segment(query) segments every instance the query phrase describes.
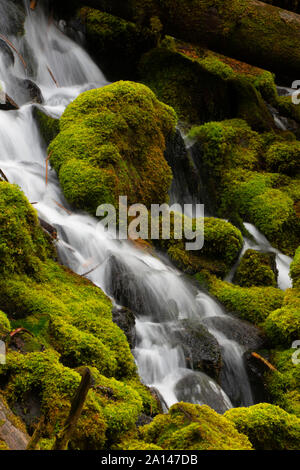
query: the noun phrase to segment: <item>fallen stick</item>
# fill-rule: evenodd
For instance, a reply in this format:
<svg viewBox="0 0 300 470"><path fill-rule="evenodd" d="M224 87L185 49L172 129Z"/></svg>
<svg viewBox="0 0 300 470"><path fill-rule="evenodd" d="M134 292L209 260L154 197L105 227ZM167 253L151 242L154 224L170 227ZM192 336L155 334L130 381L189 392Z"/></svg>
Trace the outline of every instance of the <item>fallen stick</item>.
<svg viewBox="0 0 300 470"><path fill-rule="evenodd" d="M37 0L31 0L30 4L30 8L31 10L35 10L35 9L37 5Z"/></svg>
<svg viewBox="0 0 300 470"><path fill-rule="evenodd" d="M92 376L89 368L85 367L80 384L72 401L69 415L65 423L61 432L57 436L54 444L52 450L66 450L70 439L74 431L83 408L88 392L92 385Z"/></svg>
<svg viewBox="0 0 300 470"><path fill-rule="evenodd" d="M22 63L25 69L27 69L27 65L25 61L22 56L15 47L6 37L1 34L0 33L0 38L4 41L15 51Z"/></svg>
<svg viewBox="0 0 300 470"><path fill-rule="evenodd" d="M258 354L258 353L253 352L251 353L252 357L253 357L259 360L265 364L269 369L273 371L277 371L277 369L267 360Z"/></svg>
<svg viewBox="0 0 300 470"><path fill-rule="evenodd" d="M107 256L104 260L105 261L103 261L87 272L80 275L82 277L84 277L91 273L97 269L102 265L109 259L111 255Z"/></svg>
<svg viewBox="0 0 300 470"><path fill-rule="evenodd" d="M57 202L57 201L53 199L53 200L55 203L56 204L61 208L66 211L69 215L72 215L72 212L67 209L61 204Z"/></svg>
<svg viewBox="0 0 300 470"><path fill-rule="evenodd" d="M59 87L59 85L52 72L50 68L49 67L48 65L47 68L47 69L50 75L56 86L57 87Z"/></svg>

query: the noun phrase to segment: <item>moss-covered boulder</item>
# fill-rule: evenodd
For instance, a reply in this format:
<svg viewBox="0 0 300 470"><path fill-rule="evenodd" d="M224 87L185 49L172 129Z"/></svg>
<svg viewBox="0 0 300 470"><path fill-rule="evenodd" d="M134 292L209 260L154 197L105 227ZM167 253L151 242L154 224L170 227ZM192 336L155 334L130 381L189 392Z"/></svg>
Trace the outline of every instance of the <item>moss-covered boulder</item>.
<svg viewBox="0 0 300 470"><path fill-rule="evenodd" d="M300 247L298 247L298 250L297 248L292 264L291 262L290 271L290 275L293 281L293 287L296 288L300 288Z"/></svg>
<svg viewBox="0 0 300 470"><path fill-rule="evenodd" d="M251 450L251 445L246 436L240 434L230 422L207 406L194 405L181 402L171 407L168 414L157 416L152 423L139 429L139 436L142 441L156 445L163 449L176 450Z"/></svg>
<svg viewBox="0 0 300 470"><path fill-rule="evenodd" d="M241 260L234 277L234 282L242 287L261 286L270 286L277 287L277 271L275 258L275 254L271 253L265 253L250 249L248 249L244 254Z"/></svg>
<svg viewBox="0 0 300 470"><path fill-rule="evenodd" d="M264 156L270 146L278 141L283 143L283 137L279 137L272 133L260 134L253 131L242 120L231 120L220 122L211 122L192 129L189 135L196 141L194 154L202 174L203 180L212 200L215 204L215 210L220 216L227 217L235 223L241 224L242 220L253 223L275 246L291 256L299 243L300 233L300 220L296 208L300 197L299 190L299 178L295 175L291 177L278 173L267 172L264 163Z"/></svg>
<svg viewBox="0 0 300 470"><path fill-rule="evenodd" d="M208 275L204 271L195 276L201 284L207 287L210 293L216 297L225 307L230 312L236 315L242 319L247 320L259 326L275 309L279 309L282 305L284 296L284 292L274 287L259 287L255 286L251 287L241 287L218 279L214 276Z"/></svg>
<svg viewBox="0 0 300 470"><path fill-rule="evenodd" d="M269 371L266 378L267 389L272 400L272 403L277 405L289 413L295 414L300 419L300 364L297 360L299 357L298 351L294 348L285 350L280 349L271 351L270 360L275 367L277 371Z"/></svg>
<svg viewBox="0 0 300 470"><path fill-rule="evenodd" d="M273 78L271 74L262 70L235 61L205 49L173 39L168 38L163 41L159 47L150 51L143 56L139 68L141 80L151 88L162 101L174 107L180 119L187 124L200 124L205 122L239 117L246 120L255 130L269 130L275 127L274 121L262 98L261 93L272 96L276 94Z"/></svg>
<svg viewBox="0 0 300 470"><path fill-rule="evenodd" d="M0 310L0 338L4 337L7 334L11 331L11 326L6 314Z"/></svg>
<svg viewBox="0 0 300 470"><path fill-rule="evenodd" d="M156 46L157 38L155 32L152 28L143 27L134 23L95 9L85 7L79 10L79 16L85 26L85 32L88 48L101 64L101 68L109 80L130 79L136 78L137 72L137 66L141 55Z"/></svg>
<svg viewBox="0 0 300 470"><path fill-rule="evenodd" d="M118 82L103 88L85 92L69 105L60 120L60 132L50 145L51 163L57 172L64 193L69 202L78 208L88 210L95 216L97 206L104 203L110 203L118 206L118 196L127 195L129 205L137 202L142 203L149 207L151 203L162 203L166 201L172 177L171 171L164 157L165 138L175 130L176 116L172 109L158 101L150 89L140 84L129 82Z"/></svg>
<svg viewBox="0 0 300 470"><path fill-rule="evenodd" d="M250 441L256 450L295 450L299 449L300 441L300 420L296 417L288 413L276 406L269 404L264 403L245 408L237 408L229 410L225 413L224 417L232 422L240 433L247 435Z"/></svg>

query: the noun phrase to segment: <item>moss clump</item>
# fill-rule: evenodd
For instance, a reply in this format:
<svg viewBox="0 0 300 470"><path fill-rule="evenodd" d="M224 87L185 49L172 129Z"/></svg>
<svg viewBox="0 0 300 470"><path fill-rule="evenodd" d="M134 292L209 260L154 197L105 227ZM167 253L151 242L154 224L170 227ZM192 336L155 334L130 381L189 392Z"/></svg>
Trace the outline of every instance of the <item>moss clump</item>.
<svg viewBox="0 0 300 470"><path fill-rule="evenodd" d="M40 130L40 132L44 140L47 145L48 146L52 140L56 137L59 132L59 119L57 119L53 118L46 114L37 107L34 107L33 114L33 115L37 122Z"/></svg>
<svg viewBox="0 0 300 470"><path fill-rule="evenodd" d="M224 416L233 423L239 432L246 434L256 450L295 450L299 448L300 440L300 420L296 417L273 405L264 403L245 408L239 408L228 410Z"/></svg>
<svg viewBox="0 0 300 470"><path fill-rule="evenodd" d="M134 79L136 76L137 66L141 55L156 46L157 37L152 30L109 14L95 9L85 7L79 10L79 16L83 22L86 28L86 33L87 45L89 49L100 61L101 67L105 74L110 80L129 79Z"/></svg>
<svg viewBox="0 0 300 470"><path fill-rule="evenodd" d="M26 255L28 243L32 257L36 258L34 272L24 268L20 262L14 268L3 272L4 281L0 285L0 333L7 333L13 328L26 328L34 337L23 335L12 351L12 344L8 344L7 363L0 367L0 381L10 405L23 405L25 417L30 416L30 396L34 397L46 418L42 439L50 440L59 432L70 407L70 401L80 381L80 366L89 366L96 383L95 389L89 392L86 407L70 444L71 449L101 449L113 442L117 442L123 434L133 428L140 413L145 412L154 413L158 411L150 391L139 382L133 357L124 333L112 321L111 302L102 291L87 280L60 266L46 255L54 253L37 222L37 215L19 189L7 183L0 183L0 199L12 192L13 197L10 209L2 211L0 238L6 236L9 243L16 237L18 254ZM15 219L24 232L23 240L15 235L16 225ZM33 409L33 416L38 419L38 411ZM44 258L40 259L44 249Z"/></svg>
<svg viewBox="0 0 300 470"><path fill-rule="evenodd" d="M264 164L264 156L270 146L277 141L283 142L282 137L280 139L271 133L261 135L252 131L243 121L237 120L220 122L211 122L191 130L190 137L196 139L196 157L209 193L219 215L239 223L242 219L251 222L266 235L271 242L287 254L292 254L299 244L300 228L300 221L296 211L296 205L299 200L299 178L293 179L279 173L267 173Z"/></svg>
<svg viewBox="0 0 300 470"><path fill-rule="evenodd" d="M225 275L237 258L243 243L243 239L239 230L231 224L223 220L211 217L203 218L204 228L204 245L202 249L191 251L186 251L185 244L189 241L184 235L183 239L177 239L178 235L176 231L177 224L180 220L189 219L189 223L195 232L196 226L196 221L177 213L171 213L171 226L170 239L165 241L162 237L162 230L160 233L160 239L153 242L160 248L167 252L170 258L180 269L189 274L195 274L204 268L219 275Z"/></svg>
<svg viewBox="0 0 300 470"><path fill-rule="evenodd" d="M276 309L280 308L283 302L284 294L281 290L273 287L249 287L249 288L237 286L227 282L222 281L214 276L206 276L206 284L211 294L215 296L226 308L229 311L243 319L247 320L255 324L260 324ZM203 283L203 277L200 272L199 280ZM197 274L195 278L199 278Z"/></svg>
<svg viewBox="0 0 300 470"><path fill-rule="evenodd" d="M270 359L273 365L276 367L277 371L268 373L266 378L267 388L273 403L279 406L288 412L294 414L300 419L300 394L299 390L300 382L300 364L293 361L293 356L297 350L293 349L289 349L287 350L275 350L271 351Z"/></svg>
<svg viewBox="0 0 300 470"><path fill-rule="evenodd" d="M274 267L276 270L276 265L274 257L271 253L264 253L249 249L248 249L243 256L236 272L234 279L235 282L242 287L261 286L271 286L276 287L277 283L276 276L274 272Z"/></svg>
<svg viewBox="0 0 300 470"><path fill-rule="evenodd" d="M201 123L213 120L219 120L238 117L245 119L252 127L258 130L269 130L275 127L274 122L260 94L260 89L271 93L272 74L266 78L266 72L255 68L255 75L244 73L243 67L247 71L252 70L250 66L240 63L240 69L231 63L229 59L203 48L168 38L161 43L160 47L152 50L143 56L140 66L140 74L142 81L148 85L157 95L161 100L174 107L180 119L189 124ZM221 101L223 106L218 106Z"/></svg>
<svg viewBox="0 0 300 470"><path fill-rule="evenodd" d="M282 173L292 176L300 172L300 142L294 142L279 142L271 145L266 154L266 166L268 171Z"/></svg>
<svg viewBox="0 0 300 470"><path fill-rule="evenodd" d="M290 275L293 281L293 287L296 288L300 288L300 247L298 247L298 250L297 248L292 264L291 262L290 271Z"/></svg>
<svg viewBox="0 0 300 470"><path fill-rule="evenodd" d="M158 415L151 424L145 426L139 429L139 434L142 440L145 442L157 445L163 449L176 450L251 450L251 445L246 436L237 432L234 426L226 419L208 407L183 403L178 403L171 407L168 414L164 415Z"/></svg>
<svg viewBox="0 0 300 470"><path fill-rule="evenodd" d="M50 145L51 163L57 172L66 198L76 207L90 211L94 215L99 204L111 203L117 206L119 196L128 195L128 204L139 202L148 206L152 203L162 203L166 201L172 177L171 171L164 157L165 138L175 130L176 116L172 109L158 101L153 93L145 85L129 82L118 82L100 89L85 92L68 106L60 121L60 132Z"/></svg>
<svg viewBox="0 0 300 470"><path fill-rule="evenodd" d="M0 338L2 337L11 331L11 326L6 314L0 310Z"/></svg>
<svg viewBox="0 0 300 470"><path fill-rule="evenodd" d="M50 244L44 235L38 221L37 214L23 194L17 187L8 183L0 181L0 256L1 260L0 271L2 275L10 276L15 273L27 273L31 275L37 275L42 263L52 251Z"/></svg>

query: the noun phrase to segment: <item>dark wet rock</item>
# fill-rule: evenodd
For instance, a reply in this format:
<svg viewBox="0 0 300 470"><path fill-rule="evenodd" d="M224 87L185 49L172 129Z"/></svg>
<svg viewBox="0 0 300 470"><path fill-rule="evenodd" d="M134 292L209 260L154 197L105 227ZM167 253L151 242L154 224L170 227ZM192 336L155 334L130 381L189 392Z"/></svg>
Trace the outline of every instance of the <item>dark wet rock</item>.
<svg viewBox="0 0 300 470"><path fill-rule="evenodd" d="M24 432L16 426L16 418L12 412L0 398L0 441L4 441L7 447L11 450L25 450L27 446L29 440L29 436Z"/></svg>
<svg viewBox="0 0 300 470"><path fill-rule="evenodd" d="M193 372L191 371L178 381L175 388L175 393L178 401L206 404L219 413L224 413L230 406L230 401L226 395L218 385L217 383L201 372Z"/></svg>
<svg viewBox="0 0 300 470"><path fill-rule="evenodd" d="M255 403L266 402L270 402L270 396L268 392L267 387L265 376L266 373L269 372L269 369L263 362L252 356L251 352L245 352L244 359L252 391Z"/></svg>
<svg viewBox="0 0 300 470"><path fill-rule="evenodd" d="M135 346L136 342L135 317L132 311L126 307L118 308L120 307L115 307L112 312L112 316L113 322L117 324L121 330L125 333L130 347L132 350Z"/></svg>
<svg viewBox="0 0 300 470"><path fill-rule="evenodd" d="M264 345L265 339L263 332L257 327L250 323L228 315L223 317L210 317L203 320L208 327L214 328L222 333L230 340L236 341L238 343L243 346L248 350L253 350L261 348Z"/></svg>
<svg viewBox="0 0 300 470"><path fill-rule="evenodd" d="M183 349L188 367L192 368L192 369L205 372L211 377L218 380L222 362L220 346L217 341L209 331L203 325L191 320L183 320L178 323L178 328L174 333L175 337Z"/></svg>
<svg viewBox="0 0 300 470"><path fill-rule="evenodd" d="M145 414L140 414L136 422L136 427L140 427L151 423L153 420L154 419Z"/></svg>

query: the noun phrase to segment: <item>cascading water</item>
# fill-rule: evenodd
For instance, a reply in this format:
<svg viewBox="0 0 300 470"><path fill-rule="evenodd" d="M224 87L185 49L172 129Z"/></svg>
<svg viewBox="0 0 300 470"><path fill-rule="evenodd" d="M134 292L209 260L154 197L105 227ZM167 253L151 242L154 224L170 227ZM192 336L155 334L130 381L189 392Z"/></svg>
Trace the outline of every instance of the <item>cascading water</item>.
<svg viewBox="0 0 300 470"><path fill-rule="evenodd" d="M64 35L53 23L49 24L39 4L35 11L31 12L28 7L25 25L25 36L18 38L12 36L8 37L27 59L27 69L17 57L14 63L7 67L0 52L0 70L2 79L9 84L7 90L22 107L17 111L0 111L0 166L10 181L19 185L36 208L41 218L57 228L59 237L58 250L62 262L80 275L96 267L88 276L91 280L114 298L115 302L133 308L138 317L136 323L137 341L134 353L141 378L148 385L155 386L168 406L180 400L209 404L218 411L223 412L233 405L225 392L210 376L187 367L185 353L176 332L180 331L184 320L192 320L200 325L205 325L219 343L223 354L222 386L229 394L234 389L231 399L234 405L249 405L253 403L250 385L243 361L244 346L226 336L216 319L226 321L228 316L216 302L189 282L181 273L160 259L136 248L130 242L112 240L95 218L72 210L62 195L55 173L50 170L47 185L45 178L46 147L39 134L32 112L34 105L25 103L21 82L26 78L33 80L41 89L44 99L43 108L53 116L59 117L67 105L80 93L89 88L103 86L107 83L104 76L82 48ZM20 84L16 89L12 84ZM238 321L230 317L233 322Z"/></svg>

